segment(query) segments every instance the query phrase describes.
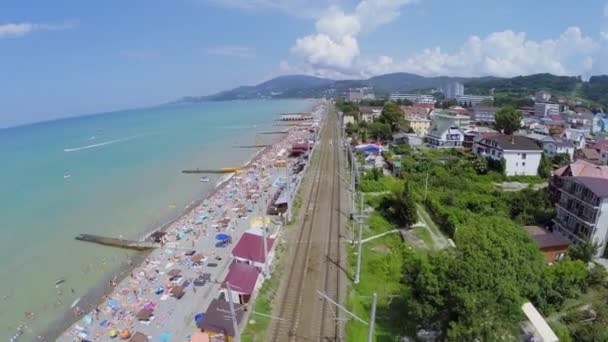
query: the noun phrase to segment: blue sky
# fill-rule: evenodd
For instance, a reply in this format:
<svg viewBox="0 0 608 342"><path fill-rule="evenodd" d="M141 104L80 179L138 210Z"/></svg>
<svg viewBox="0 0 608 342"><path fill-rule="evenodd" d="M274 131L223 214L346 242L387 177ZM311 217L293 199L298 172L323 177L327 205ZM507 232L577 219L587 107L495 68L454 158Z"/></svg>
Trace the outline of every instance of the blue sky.
<svg viewBox="0 0 608 342"><path fill-rule="evenodd" d="M244 84L253 84L280 74L303 73L336 78L367 77L388 72L402 71L430 75L450 75L473 76L486 75L509 76L539 72L584 75L608 73L608 19L605 1L540 0L536 1L460 0L352 0L107 0L103 1L57 0L51 1L1 0L0 25L0 127L67 116L158 104L187 95L202 95Z"/></svg>

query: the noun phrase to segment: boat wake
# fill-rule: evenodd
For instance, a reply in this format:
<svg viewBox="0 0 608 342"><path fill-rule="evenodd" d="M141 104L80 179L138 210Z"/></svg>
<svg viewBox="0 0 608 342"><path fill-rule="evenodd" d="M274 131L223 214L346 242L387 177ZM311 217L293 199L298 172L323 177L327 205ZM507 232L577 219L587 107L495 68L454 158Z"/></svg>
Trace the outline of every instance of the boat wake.
<svg viewBox="0 0 608 342"><path fill-rule="evenodd" d="M117 139L103 142L95 144L78 147L64 149L64 152L72 152L89 149L108 145L116 143L123 142L137 138L140 136L136 136L138 135L119 139Z"/></svg>

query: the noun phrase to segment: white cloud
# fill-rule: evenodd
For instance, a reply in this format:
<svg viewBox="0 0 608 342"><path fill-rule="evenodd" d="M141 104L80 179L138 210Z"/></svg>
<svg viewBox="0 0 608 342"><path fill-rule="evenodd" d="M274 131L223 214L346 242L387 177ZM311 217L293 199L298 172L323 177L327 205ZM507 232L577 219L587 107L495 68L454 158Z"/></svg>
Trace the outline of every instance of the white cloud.
<svg viewBox="0 0 608 342"><path fill-rule="evenodd" d="M70 21L72 22L66 22L59 24L29 23L31 22L11 23L0 24L0 38L10 38L21 37L31 33L35 31L42 30L63 30L70 29L76 26L77 22Z"/></svg>
<svg viewBox="0 0 608 342"><path fill-rule="evenodd" d="M225 56L231 57L246 58L253 58L257 55L255 49L249 47L241 46L220 46L218 47L206 48L206 53L210 55Z"/></svg>
<svg viewBox="0 0 608 342"><path fill-rule="evenodd" d="M443 51L440 47L426 49L400 61L395 61L389 57L383 56L374 60L360 61L360 73L364 76L397 71L410 72L430 76L442 75L455 76L475 76L492 75L505 77L545 72L561 75L588 75L594 68L595 61L594 57L600 46L589 37L583 35L579 27L569 27L558 38L544 40L539 42L528 39L526 34L522 32L505 31L492 33L485 37L472 36L456 51L451 53Z"/></svg>
<svg viewBox="0 0 608 342"><path fill-rule="evenodd" d="M414 2L414 0L361 0L352 13L347 14L338 6L329 6L316 21L316 33L297 39L295 44L292 48L292 52L302 57L311 65L321 68L337 68L341 73L348 72L360 53L357 37L362 30L371 30L380 25L385 24L397 18L400 14L399 10L402 6Z"/></svg>

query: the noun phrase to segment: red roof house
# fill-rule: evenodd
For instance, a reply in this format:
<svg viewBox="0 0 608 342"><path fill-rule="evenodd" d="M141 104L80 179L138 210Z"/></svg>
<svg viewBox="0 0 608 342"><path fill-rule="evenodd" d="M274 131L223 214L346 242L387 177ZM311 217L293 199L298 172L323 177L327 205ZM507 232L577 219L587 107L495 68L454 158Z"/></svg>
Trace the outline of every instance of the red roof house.
<svg viewBox="0 0 608 342"><path fill-rule="evenodd" d="M234 259L240 262L248 263L259 268L263 267L265 259L264 256L264 250L263 237L261 236L249 233L244 233L237 243L232 252ZM267 237L266 236L269 264L272 259L272 247L274 243L274 239Z"/></svg>

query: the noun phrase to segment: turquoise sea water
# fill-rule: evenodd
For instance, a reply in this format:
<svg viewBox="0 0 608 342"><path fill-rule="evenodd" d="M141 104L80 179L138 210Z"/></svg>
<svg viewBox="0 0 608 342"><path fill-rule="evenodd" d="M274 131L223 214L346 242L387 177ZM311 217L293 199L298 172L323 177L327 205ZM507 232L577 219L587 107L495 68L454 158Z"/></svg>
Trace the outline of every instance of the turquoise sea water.
<svg viewBox="0 0 608 342"><path fill-rule="evenodd" d="M180 170L186 168L216 168L240 164L249 159L254 150L232 148L236 145L272 142L278 136L254 134L261 131L276 130L272 122L280 112L306 110L312 105L307 101L286 100L213 103L187 106L163 107L123 111L44 123L0 130L0 276L0 338L14 335L18 323L26 321L30 330L22 339L29 340L70 309L70 305L126 259L126 252L76 241L73 237L82 232L112 236L139 237L145 232L169 219L194 199L213 189L217 177L212 177L209 183L199 183L199 176L181 174ZM54 283L61 278L66 279L59 297ZM34 319L25 319L26 310L34 313Z"/></svg>

